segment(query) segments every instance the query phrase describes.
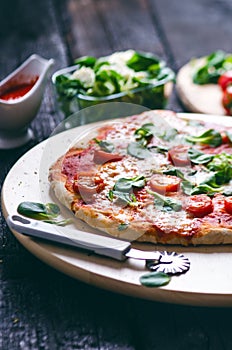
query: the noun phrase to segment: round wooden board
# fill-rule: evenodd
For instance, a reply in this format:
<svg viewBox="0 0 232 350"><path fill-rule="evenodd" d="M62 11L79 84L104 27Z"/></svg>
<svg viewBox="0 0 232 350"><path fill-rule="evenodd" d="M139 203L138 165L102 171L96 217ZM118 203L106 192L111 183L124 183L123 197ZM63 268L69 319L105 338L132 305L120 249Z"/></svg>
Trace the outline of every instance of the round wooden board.
<svg viewBox="0 0 232 350"><path fill-rule="evenodd" d="M216 84L197 85L192 82L192 73L194 65L190 62L182 67L179 71L176 78L176 89L179 97L185 107L189 111L197 113L211 114L218 115L225 115L225 112L221 102L222 100L222 92L220 87Z"/></svg>
<svg viewBox="0 0 232 350"><path fill-rule="evenodd" d="M85 252L35 240L13 231L16 238L33 254L46 263L68 275L85 282L115 292L157 301L182 304L208 306L232 306L232 271L231 267L232 257L232 246L188 247L153 246L146 244L134 244L141 249L156 249L174 251L185 254L191 261L191 268L186 274L172 277L171 281L167 286L158 288L148 288L141 285L139 281L140 276L146 273L144 262L130 259L124 262L115 261L109 258L94 255L90 255ZM47 177L49 165L69 147L71 141L78 135L90 129L92 125L85 125L62 133L52 137L48 140L43 142L32 149L16 162L8 174L5 180L2 191L2 205L5 218L16 213L18 204L23 201L54 202L55 199L49 188ZM99 233L82 222L76 219L75 223L62 228L57 227L63 234L67 234L77 226L80 230ZM214 118L216 122L225 123L232 126L232 120L225 117L210 117L210 121ZM180 116L185 118L189 116L192 119L202 119L202 115L182 114ZM60 205L63 217L70 215L67 210ZM205 115L203 119L209 119Z"/></svg>

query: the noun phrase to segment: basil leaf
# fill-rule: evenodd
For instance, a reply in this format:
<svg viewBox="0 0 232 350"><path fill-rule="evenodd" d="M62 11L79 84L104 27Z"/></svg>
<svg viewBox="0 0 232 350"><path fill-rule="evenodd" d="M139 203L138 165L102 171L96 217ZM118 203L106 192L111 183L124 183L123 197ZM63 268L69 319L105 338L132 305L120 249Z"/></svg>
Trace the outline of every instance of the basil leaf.
<svg viewBox="0 0 232 350"><path fill-rule="evenodd" d="M184 180L186 180L184 175L182 171L177 168L173 167L172 168L164 170L163 173L163 174L168 175L173 175L178 177Z"/></svg>
<svg viewBox="0 0 232 350"><path fill-rule="evenodd" d="M145 186L146 182L146 180L144 176L136 176L138 177L130 178L120 178L115 184L113 190L116 191L124 192L128 192L132 190L132 187L141 188Z"/></svg>
<svg viewBox="0 0 232 350"><path fill-rule="evenodd" d="M150 158L152 155L150 151L140 143L138 142L132 142L128 145L127 149L127 153L134 157L138 158L139 159L143 159Z"/></svg>
<svg viewBox="0 0 232 350"><path fill-rule="evenodd" d="M99 140L95 138L94 141L98 144L101 149L102 150L108 153L112 153L114 150L114 144L108 141L104 140Z"/></svg>
<svg viewBox="0 0 232 350"><path fill-rule="evenodd" d="M132 206L137 205L137 201L135 195L132 193L126 192L122 192L113 190L113 196L115 196L122 201Z"/></svg>
<svg viewBox="0 0 232 350"><path fill-rule="evenodd" d="M24 216L38 220L43 220L56 218L60 213L60 209L59 208L56 204L52 203L42 204L43 203L29 202L25 201L25 202L20 203L17 209L18 213Z"/></svg>
<svg viewBox="0 0 232 350"><path fill-rule="evenodd" d="M192 195L192 191L194 187L194 184L187 180L183 181L181 183L181 188L184 193L188 195Z"/></svg>
<svg viewBox="0 0 232 350"><path fill-rule="evenodd" d="M195 164L203 164L207 163L211 161L214 155L206 154L194 148L189 148L188 152L188 156L191 162Z"/></svg>
<svg viewBox="0 0 232 350"><path fill-rule="evenodd" d="M64 226L70 223L71 221L71 219L66 219L62 220L45 220L43 221L50 224L54 224L60 226Z"/></svg>
<svg viewBox="0 0 232 350"><path fill-rule="evenodd" d="M148 193L153 195L155 197L154 204L155 205L159 206L161 209L161 207L165 210L169 210L180 211L182 207L182 206L181 202L170 197L168 197L161 195L156 192L149 190L147 190Z"/></svg>
<svg viewBox="0 0 232 350"><path fill-rule="evenodd" d="M221 187L216 188L211 186L207 184L201 184L199 185L194 187L191 192L191 195L201 194L214 195L215 193L219 193L223 191L223 188Z"/></svg>
<svg viewBox="0 0 232 350"><path fill-rule="evenodd" d="M207 144L211 146L216 147L222 144L222 139L221 134L213 129L209 129L202 134L198 136L188 136L186 137L186 141L194 143L198 143Z"/></svg>
<svg viewBox="0 0 232 350"><path fill-rule="evenodd" d="M164 134L160 134L159 137L164 140L167 141L173 140L176 136L178 133L178 131L174 128L169 128L162 133Z"/></svg>
<svg viewBox="0 0 232 350"><path fill-rule="evenodd" d="M123 231L127 229L129 225L128 223L122 223L118 225L118 231Z"/></svg>
<svg viewBox="0 0 232 350"><path fill-rule="evenodd" d="M139 280L142 285L148 287L158 287L166 285L171 281L171 277L168 275L162 272L151 272L141 276Z"/></svg>
<svg viewBox="0 0 232 350"><path fill-rule="evenodd" d="M170 147L162 146L151 146L149 147L148 145L148 150L153 153L155 152L158 153L164 153L168 152L169 148Z"/></svg>
<svg viewBox="0 0 232 350"><path fill-rule="evenodd" d="M224 153L220 153L222 154L215 155L212 160L212 161L207 164L207 168L210 170L215 172L216 182L219 185L227 183L232 179L232 155Z"/></svg>
<svg viewBox="0 0 232 350"><path fill-rule="evenodd" d="M154 129L155 127L153 123L149 123L142 125L142 127L136 130L134 134L137 141L138 140L144 140L143 144L146 145L151 138L153 137L154 133Z"/></svg>
<svg viewBox="0 0 232 350"><path fill-rule="evenodd" d="M138 177L130 178L120 178L115 184L112 191L111 189L109 192L108 197L112 202L114 196L132 206L137 204L137 200L136 197L133 192L133 188L141 188L145 186L146 182L146 180L144 176L136 176Z"/></svg>

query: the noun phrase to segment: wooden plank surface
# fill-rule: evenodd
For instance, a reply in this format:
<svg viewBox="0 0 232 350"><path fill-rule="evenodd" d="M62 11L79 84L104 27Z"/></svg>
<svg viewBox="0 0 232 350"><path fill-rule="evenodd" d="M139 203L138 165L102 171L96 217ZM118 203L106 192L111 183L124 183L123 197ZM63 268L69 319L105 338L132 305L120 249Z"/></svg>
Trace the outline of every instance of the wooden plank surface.
<svg viewBox="0 0 232 350"><path fill-rule="evenodd" d="M0 249L0 349L7 350L61 350L92 349L149 350L153 349L232 350L231 321L232 309L210 308L202 308L156 303L132 298L97 289L74 280L55 271L42 263L23 249L16 241L8 229L1 213ZM165 59L176 70L192 56L206 54L218 48L231 50L232 25L232 4L230 0L187 0L183 1L153 0L42 0L33 2L28 0L1 3L0 20L0 38L1 44L0 67L0 79L5 77L32 53L37 53L47 58L54 57L56 61L54 70L71 64L73 59L81 55L90 54L98 56L117 50L132 48L153 52ZM0 180L2 184L7 173L16 160L35 144L48 137L61 118L55 109L53 88L49 82L40 111L32 125L36 138L25 146L13 151L0 151ZM178 111L183 110L174 92L168 107Z"/></svg>

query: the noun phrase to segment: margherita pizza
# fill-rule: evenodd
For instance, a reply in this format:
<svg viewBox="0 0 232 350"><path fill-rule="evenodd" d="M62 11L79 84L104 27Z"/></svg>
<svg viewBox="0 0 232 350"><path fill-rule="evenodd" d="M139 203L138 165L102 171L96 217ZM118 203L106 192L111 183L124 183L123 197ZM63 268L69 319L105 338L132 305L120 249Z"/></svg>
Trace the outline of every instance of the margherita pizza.
<svg viewBox="0 0 232 350"><path fill-rule="evenodd" d="M232 242L232 131L225 127L197 121L179 119L174 112L155 110L117 120L103 122L93 129L82 138L51 166L49 174L49 180L57 198L74 213L76 217L85 221L91 226L117 237L148 242L168 244L196 245L201 244L228 244Z"/></svg>

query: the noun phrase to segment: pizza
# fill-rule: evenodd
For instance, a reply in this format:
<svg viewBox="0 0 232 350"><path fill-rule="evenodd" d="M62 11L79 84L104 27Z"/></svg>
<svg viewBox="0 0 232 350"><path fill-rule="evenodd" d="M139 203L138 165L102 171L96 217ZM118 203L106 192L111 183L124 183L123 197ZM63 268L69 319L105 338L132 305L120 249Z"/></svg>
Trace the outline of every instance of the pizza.
<svg viewBox="0 0 232 350"><path fill-rule="evenodd" d="M175 112L166 110L154 110L111 121L105 121L93 127L83 136L79 138L49 169L49 180L56 197L77 217L91 226L111 235L127 240L166 244L194 245L209 244L232 244L232 128L204 121L188 120L178 117Z"/></svg>

